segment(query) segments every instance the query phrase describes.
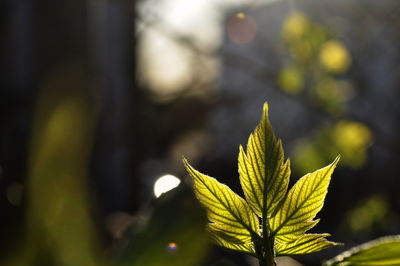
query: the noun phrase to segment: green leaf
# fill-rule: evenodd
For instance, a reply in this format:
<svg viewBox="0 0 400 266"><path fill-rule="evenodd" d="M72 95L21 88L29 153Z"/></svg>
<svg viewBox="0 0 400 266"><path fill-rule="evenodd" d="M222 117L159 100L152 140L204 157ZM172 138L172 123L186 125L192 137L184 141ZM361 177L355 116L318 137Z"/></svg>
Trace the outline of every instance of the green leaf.
<svg viewBox="0 0 400 266"><path fill-rule="evenodd" d="M196 170L184 159L183 161L187 170L193 178L194 184L194 191L201 204L205 207L208 219L211 223L208 228L212 234L212 238L218 243L226 247L237 250L241 250L245 248L237 247L245 244L248 248L252 242L252 238L256 236L259 229L259 222L257 217L251 210L245 200L236 194L227 186L218 182L216 179L202 174ZM249 248L244 249L250 252Z"/></svg>
<svg viewBox="0 0 400 266"><path fill-rule="evenodd" d="M231 235L226 234L223 232L218 230L214 230L213 228L209 226L208 229L209 232L211 237L214 241L214 242L223 247L230 249L239 251L253 256L255 255L254 250L254 244L250 241L243 241L240 239Z"/></svg>
<svg viewBox="0 0 400 266"><path fill-rule="evenodd" d="M327 189L330 182L330 178L336 165L339 160L338 156L334 161L334 162L327 166L312 173L307 174L297 181L295 185L290 190L282 206L274 217L270 218L270 223L272 234L278 242L285 244L295 241L307 231L316 225L318 221L313 219L323 206L324 200L327 193Z"/></svg>
<svg viewBox="0 0 400 266"><path fill-rule="evenodd" d="M400 265L400 235L384 237L368 242L344 252L330 260L324 263L324 265L329 266L337 265L346 266L361 266L396 265Z"/></svg>
<svg viewBox="0 0 400 266"><path fill-rule="evenodd" d="M227 187L211 177L202 174L195 170L184 159L184 164L194 180L194 189L198 198L207 211L209 222L208 229L213 239L220 245L225 247L254 255L266 265L273 264L274 255L306 254L327 248L338 244L324 239L329 234L304 234L315 226L319 220L313 220L323 205L330 179L339 157L331 164L326 167L304 176L287 193L290 174L290 161L285 159L281 141L275 135L268 117L268 104L264 103L262 119L248 140L246 151L240 145L238 160L238 167L241 185L245 195L246 201L237 195ZM257 214L260 218L261 226L258 219Z"/></svg>
<svg viewBox="0 0 400 266"><path fill-rule="evenodd" d="M295 255L300 255L320 251L333 246L338 245L338 243L328 241L324 238L331 235L328 234L305 234L296 240L290 243L286 244L282 244L278 242L275 243L276 256Z"/></svg>
<svg viewBox="0 0 400 266"><path fill-rule="evenodd" d="M284 154L281 142L275 135L268 117L268 104L265 103L263 109L263 115L259 124L248 140L246 154L241 145L238 159L240 180L246 199L254 212L255 212L261 217L268 217L273 216L287 192L290 174L290 160L284 161Z"/></svg>

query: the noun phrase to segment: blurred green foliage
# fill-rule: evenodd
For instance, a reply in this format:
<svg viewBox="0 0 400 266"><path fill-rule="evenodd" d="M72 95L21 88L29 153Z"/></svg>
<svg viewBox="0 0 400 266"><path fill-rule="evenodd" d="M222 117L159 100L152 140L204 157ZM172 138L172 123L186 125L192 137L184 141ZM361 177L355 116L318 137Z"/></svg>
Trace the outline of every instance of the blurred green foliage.
<svg viewBox="0 0 400 266"><path fill-rule="evenodd" d="M88 177L89 161L93 137L93 129L96 118L95 107L87 99L83 89L78 87L70 88L71 83L85 84L83 75L77 71L67 69L55 74L43 87L36 107L30 152L26 228L21 245L16 251L3 261L2 265L14 266L29 265L84 266L129 265L162 265L193 266L200 265L208 251L209 243L204 226L205 220L203 212L194 200L190 190L183 188L176 192L160 198L151 206L136 218L137 223L132 224L114 251L105 254L93 220L92 203L89 199L91 194L88 188Z"/></svg>
<svg viewBox="0 0 400 266"><path fill-rule="evenodd" d="M147 210L148 214L141 217L137 223L131 226L121 244L117 246L116 252L119 253L119 261L118 265L133 265L137 266L146 265L161 265L170 266L179 265L183 266L188 265L203 265L204 260L210 246L204 225L206 221L203 211L192 196L191 190L185 186L180 186L171 193L162 195L155 203L154 209Z"/></svg>
<svg viewBox="0 0 400 266"><path fill-rule="evenodd" d="M378 195L373 195L365 200L363 203L348 212L345 219L348 224L351 232L356 235L361 233L362 234L370 234L375 226L384 225L385 221L390 210L387 201L382 196Z"/></svg>
<svg viewBox="0 0 400 266"><path fill-rule="evenodd" d="M371 129L362 122L346 119L346 106L354 94L352 84L341 75L349 69L352 61L350 53L342 42L334 38L332 33L325 27L319 23L312 21L306 14L299 12L293 12L286 18L281 31L282 40L288 52L287 63L280 72L278 76L278 84L283 91L293 95L301 95L316 106L330 115L333 119L315 130L314 135L298 141L293 151L294 166L301 172L309 172L326 164L331 157L338 154L342 154L342 163L352 168L361 168L367 160L367 150L374 138Z"/></svg>
<svg viewBox="0 0 400 266"><path fill-rule="evenodd" d="M312 21L306 14L299 12L293 12L286 18L281 30L282 41L288 52L287 62L278 76L278 83L281 89L290 94L303 94L314 102L334 115L343 113L345 107L344 104L351 96L351 87L344 80L337 78L337 75L346 72L351 65L351 57L345 45L340 41L334 38L332 33L325 27L319 23Z"/></svg>
<svg viewBox="0 0 400 266"><path fill-rule="evenodd" d="M79 88L70 88L71 81L85 79L78 71L56 73L44 86L35 110L35 114L29 161L28 200L25 239L17 255L9 260L8 265L89 265L107 265L106 260L102 258L90 213L87 189L87 165L91 143L91 137L93 126L93 111L87 103Z"/></svg>
<svg viewBox="0 0 400 266"><path fill-rule="evenodd" d="M340 120L335 123L330 123L317 129L313 137L301 140L297 144L294 149L293 154L294 165L303 171L308 172L324 164L330 156L334 156L341 153L342 157L341 162L347 166L353 168L359 168L365 164L367 157L367 150L372 142L373 138L371 130L364 124L356 121L346 120ZM325 143L332 143L329 146Z"/></svg>

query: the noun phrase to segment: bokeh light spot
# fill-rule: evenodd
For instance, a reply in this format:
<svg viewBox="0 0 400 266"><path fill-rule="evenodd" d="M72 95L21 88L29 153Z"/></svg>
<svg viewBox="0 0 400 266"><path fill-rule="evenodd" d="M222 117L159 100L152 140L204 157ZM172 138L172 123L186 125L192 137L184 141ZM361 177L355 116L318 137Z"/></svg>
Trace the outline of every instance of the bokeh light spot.
<svg viewBox="0 0 400 266"><path fill-rule="evenodd" d="M230 18L227 23L227 30L229 39L235 43L242 44L247 44L253 40L257 32L257 25L255 20L249 15L242 12L239 12Z"/></svg>
<svg viewBox="0 0 400 266"><path fill-rule="evenodd" d="M349 149L356 150L363 150L372 140L372 133L370 129L365 125L359 122L342 120L337 125L334 130L335 138L339 146Z"/></svg>
<svg viewBox="0 0 400 266"><path fill-rule="evenodd" d="M170 252L174 252L178 250L178 245L174 242L172 242L167 245L167 250Z"/></svg>
<svg viewBox="0 0 400 266"><path fill-rule="evenodd" d="M285 21L283 27L283 37L287 39L296 39L301 37L308 31L310 26L310 22L308 18L305 14L299 12L295 12L291 14L290 14L286 20Z"/></svg>
<svg viewBox="0 0 400 266"><path fill-rule="evenodd" d="M385 198L379 195L373 195L364 202L355 208L349 211L346 216L347 223L351 231L354 235L358 235L367 233L367 234L373 231L373 227L379 225L384 226L385 217L389 214L390 210L389 206Z"/></svg>
<svg viewBox="0 0 400 266"><path fill-rule="evenodd" d="M343 72L347 70L351 63L351 59L349 54L346 48L342 42L336 40L332 40L327 42L322 46L320 54L320 61L323 66L329 71L335 73L339 73Z"/></svg>
<svg viewBox="0 0 400 266"><path fill-rule="evenodd" d="M315 89L317 94L319 98L326 100L334 100L342 102L347 100L351 98L353 94L352 88L350 83L346 81L341 80L337 80L330 77L323 79L317 83Z"/></svg>
<svg viewBox="0 0 400 266"><path fill-rule="evenodd" d="M246 17L246 15L242 12L240 12L236 14L236 17L239 19L245 19Z"/></svg>
<svg viewBox="0 0 400 266"><path fill-rule="evenodd" d="M165 175L157 179L157 180L154 185L154 194L157 198L161 196L161 194L165 193L177 187L181 182L178 178L172 175Z"/></svg>
<svg viewBox="0 0 400 266"><path fill-rule="evenodd" d="M300 69L297 68L293 66L289 66L287 67L286 67L279 73L278 78L278 83L281 89L290 94L297 94L303 91L304 85L303 76L300 70Z"/></svg>

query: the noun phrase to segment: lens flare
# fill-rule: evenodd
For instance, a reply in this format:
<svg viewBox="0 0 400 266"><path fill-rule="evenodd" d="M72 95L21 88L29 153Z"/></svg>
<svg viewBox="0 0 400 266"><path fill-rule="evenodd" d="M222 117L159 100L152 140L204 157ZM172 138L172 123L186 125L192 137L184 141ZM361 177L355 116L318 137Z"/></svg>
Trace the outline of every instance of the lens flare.
<svg viewBox="0 0 400 266"><path fill-rule="evenodd" d="M257 31L257 25L255 20L249 15L242 12L239 12L229 19L227 23L227 31L229 39L235 43L241 44L245 44L249 43L253 40L256 35Z"/></svg>
<svg viewBox="0 0 400 266"><path fill-rule="evenodd" d="M154 185L154 194L157 198L161 196L161 194L165 193L177 187L181 182L178 178L172 175L165 175L157 179L157 180Z"/></svg>
<svg viewBox="0 0 400 266"><path fill-rule="evenodd" d="M178 249L178 245L174 242L172 242L167 245L167 249L170 251L174 251Z"/></svg>

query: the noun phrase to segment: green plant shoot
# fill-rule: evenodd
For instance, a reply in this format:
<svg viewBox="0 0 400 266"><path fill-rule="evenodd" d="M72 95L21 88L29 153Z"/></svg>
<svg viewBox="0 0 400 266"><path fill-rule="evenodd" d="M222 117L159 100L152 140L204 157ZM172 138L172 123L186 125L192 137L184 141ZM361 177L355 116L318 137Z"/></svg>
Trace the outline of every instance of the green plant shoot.
<svg viewBox="0 0 400 266"><path fill-rule="evenodd" d="M268 104L264 103L262 119L248 140L246 151L240 145L238 161L238 166L240 181L245 196L245 200L227 186L219 182L214 178L203 174L194 169L184 158L183 161L186 169L193 178L195 195L206 210L209 222L207 228L212 239L220 246L248 254L258 258L261 266L270 266L275 265L274 257L281 256L305 254L322 250L337 245L337 243L326 240L327 234L307 234L306 232L315 226L319 220L314 220L315 216L322 208L333 171L339 160L339 156L329 165L312 173L307 174L298 180L288 192L288 187L290 176L290 160L285 158L281 140L276 137L268 117Z"/></svg>

